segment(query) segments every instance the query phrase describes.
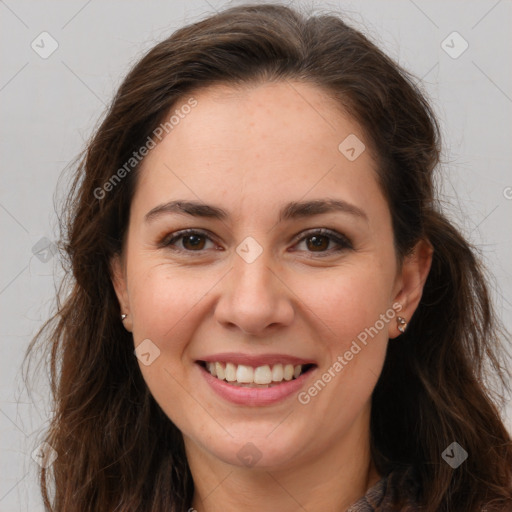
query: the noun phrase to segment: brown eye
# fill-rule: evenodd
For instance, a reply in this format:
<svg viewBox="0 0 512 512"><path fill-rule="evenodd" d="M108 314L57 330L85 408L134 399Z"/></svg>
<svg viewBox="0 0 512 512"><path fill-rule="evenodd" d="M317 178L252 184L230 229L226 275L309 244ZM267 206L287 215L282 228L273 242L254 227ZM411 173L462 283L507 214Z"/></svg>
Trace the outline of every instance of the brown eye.
<svg viewBox="0 0 512 512"><path fill-rule="evenodd" d="M179 252L200 252L204 250L207 242L213 243L211 239L208 235L196 230L191 229L175 233L162 241L161 244L163 246Z"/></svg>
<svg viewBox="0 0 512 512"><path fill-rule="evenodd" d="M306 238L307 241L311 241L311 243L307 243L308 250L309 249L310 249L314 251L319 250L326 250L329 245L329 238L325 236L319 236L315 235Z"/></svg>
<svg viewBox="0 0 512 512"><path fill-rule="evenodd" d="M203 249L205 244L204 236L202 235L193 234L191 235L182 236L183 240L183 247L188 250Z"/></svg>
<svg viewBox="0 0 512 512"><path fill-rule="evenodd" d="M333 231L323 228L322 229L318 229L308 233L300 239L298 245L304 242L306 252L315 253L320 256L327 255L349 249L353 248L349 239L343 235ZM332 241L334 244L334 248L328 248Z"/></svg>

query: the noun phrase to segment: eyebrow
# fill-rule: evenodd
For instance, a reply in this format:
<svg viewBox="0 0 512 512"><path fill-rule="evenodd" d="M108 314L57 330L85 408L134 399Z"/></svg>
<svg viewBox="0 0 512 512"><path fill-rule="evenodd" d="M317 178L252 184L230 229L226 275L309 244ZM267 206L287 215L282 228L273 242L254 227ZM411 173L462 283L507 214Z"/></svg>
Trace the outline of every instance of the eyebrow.
<svg viewBox="0 0 512 512"><path fill-rule="evenodd" d="M368 222L368 217L363 210L343 200L327 198L297 202L295 201L287 203L279 212L278 222L281 222L292 219L310 217L321 214L339 212L352 215L365 220ZM223 221L229 219L229 214L221 208L196 201L186 200L174 200L157 206L148 212L145 216L145 221L149 222L165 214L177 214L216 219Z"/></svg>

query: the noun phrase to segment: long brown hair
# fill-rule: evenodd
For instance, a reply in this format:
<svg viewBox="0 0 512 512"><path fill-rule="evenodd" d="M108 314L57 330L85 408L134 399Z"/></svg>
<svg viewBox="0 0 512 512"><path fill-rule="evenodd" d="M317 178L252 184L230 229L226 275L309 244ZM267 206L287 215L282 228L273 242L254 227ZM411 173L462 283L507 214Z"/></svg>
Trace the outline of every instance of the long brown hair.
<svg viewBox="0 0 512 512"><path fill-rule="evenodd" d="M383 371L372 396L371 439L372 457L381 475L414 466L422 488L420 501L426 511L476 512L512 509L512 440L502 421L503 393L489 384L489 375L497 376L501 389L510 390L503 331L493 312L486 279L475 251L441 212L433 187L433 173L440 161L439 128L434 115L415 79L337 15L307 16L281 5L247 5L232 8L179 30L150 50L128 73L103 120L77 164L74 181L63 208L61 248L68 264L57 313L46 323L30 345L27 357L39 343L48 351L55 413L45 439L58 452L58 459L40 472L42 493L47 511L186 511L192 502L193 484L180 433L151 397L134 356L132 336L122 327L118 302L111 281L108 261L121 250L139 165L135 166L109 187L105 186L177 104L199 89L219 82L237 86L263 81L298 80L315 85L331 96L362 126L380 168L378 178L392 215L396 252L402 259L420 238L429 240L434 249L433 261L420 304L401 340L389 344ZM455 470L444 461L441 455L454 440L469 454L467 460Z"/></svg>

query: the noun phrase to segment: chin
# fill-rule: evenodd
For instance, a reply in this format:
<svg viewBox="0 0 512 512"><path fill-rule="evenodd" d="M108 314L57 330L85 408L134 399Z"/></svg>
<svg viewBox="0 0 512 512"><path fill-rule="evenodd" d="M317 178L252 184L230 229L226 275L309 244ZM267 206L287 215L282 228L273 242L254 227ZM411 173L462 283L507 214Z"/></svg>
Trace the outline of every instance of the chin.
<svg viewBox="0 0 512 512"><path fill-rule="evenodd" d="M252 435L247 434L230 436L226 433L222 438L218 438L213 442L206 440L199 440L195 442L201 445L210 455L226 463L234 466L261 469L277 469L287 465L300 453L302 453L305 447L301 447L298 441L289 436L289 431L285 438L277 432L272 440L272 433L269 437L269 429L265 429L258 434L254 428ZM298 438L304 439L304 435Z"/></svg>

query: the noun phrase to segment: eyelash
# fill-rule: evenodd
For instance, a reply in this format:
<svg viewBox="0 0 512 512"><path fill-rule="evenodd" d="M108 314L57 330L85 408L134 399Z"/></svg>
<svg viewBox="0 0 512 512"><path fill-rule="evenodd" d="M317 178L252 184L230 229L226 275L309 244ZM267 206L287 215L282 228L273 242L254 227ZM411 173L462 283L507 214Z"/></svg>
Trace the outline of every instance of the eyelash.
<svg viewBox="0 0 512 512"><path fill-rule="evenodd" d="M316 256L329 255L333 253L337 253L349 249L353 249L352 244L348 238L335 231L323 228L319 228L305 232L302 237L296 240L295 245L305 240L314 236L319 236L326 237L335 242L339 247L335 249L330 249L323 251L316 252L314 251L307 251ZM203 236L213 241L207 233L200 230L192 229L187 229L185 230L179 231L163 239L160 244L162 247L171 248L171 250L178 252L191 254L196 253L200 254L204 252L204 250L195 251L173 247L174 242L187 236L196 235Z"/></svg>

